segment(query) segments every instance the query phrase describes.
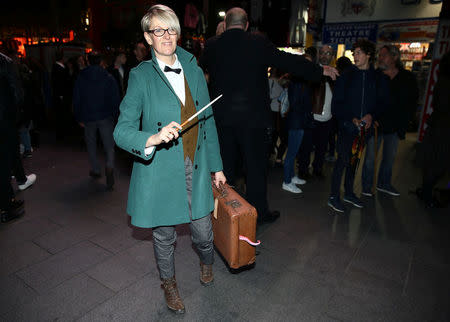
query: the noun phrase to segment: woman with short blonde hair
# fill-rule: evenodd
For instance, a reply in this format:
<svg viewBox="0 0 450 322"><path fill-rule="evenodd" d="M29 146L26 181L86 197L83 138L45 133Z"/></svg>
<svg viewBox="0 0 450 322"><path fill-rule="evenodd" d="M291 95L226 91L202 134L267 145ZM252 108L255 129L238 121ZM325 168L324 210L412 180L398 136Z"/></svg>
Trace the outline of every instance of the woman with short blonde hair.
<svg viewBox="0 0 450 322"><path fill-rule="evenodd" d="M128 197L127 213L131 216L132 225L143 228L152 228L154 251L168 308L178 314L184 313L185 308L178 291L175 278L174 255L174 247L176 236L175 225L189 223L193 243L197 249L200 260L200 283L209 286L213 281L212 265L214 261L213 234L210 214L214 207L211 183L211 173L216 185L226 182L224 174L214 118L211 109L205 111L182 128L181 124L197 111L210 102L207 86L203 72L198 66L194 56L181 48L177 47L177 41L180 35L179 21L172 9L162 5L155 5L143 16L141 23L145 39L151 47L152 59L144 61L131 70L126 94L120 106L120 116L113 135L118 146L135 156Z"/></svg>
<svg viewBox="0 0 450 322"><path fill-rule="evenodd" d="M158 4L151 7L141 20L141 27L144 32L149 32L152 21L156 18L157 19L172 29L175 30L178 38L180 37L181 31L179 20L177 16L173 10L167 6Z"/></svg>

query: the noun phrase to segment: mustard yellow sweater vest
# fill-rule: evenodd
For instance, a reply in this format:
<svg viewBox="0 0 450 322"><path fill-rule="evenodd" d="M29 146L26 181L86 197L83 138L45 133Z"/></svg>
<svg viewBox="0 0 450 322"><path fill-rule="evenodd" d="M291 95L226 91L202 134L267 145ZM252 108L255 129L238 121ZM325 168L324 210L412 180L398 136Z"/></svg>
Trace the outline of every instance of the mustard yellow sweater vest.
<svg viewBox="0 0 450 322"><path fill-rule="evenodd" d="M189 157L193 163L194 161L195 151L197 143L198 129L198 119L197 117L188 123L181 133L183 142L184 158ZM181 124L196 112L195 105L187 82L185 77L185 104L181 103Z"/></svg>

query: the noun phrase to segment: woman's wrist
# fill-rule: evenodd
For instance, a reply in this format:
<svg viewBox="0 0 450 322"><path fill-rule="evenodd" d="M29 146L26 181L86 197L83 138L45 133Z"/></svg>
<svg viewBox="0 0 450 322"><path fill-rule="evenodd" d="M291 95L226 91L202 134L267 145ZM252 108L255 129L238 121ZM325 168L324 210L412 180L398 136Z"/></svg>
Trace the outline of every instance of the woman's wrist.
<svg viewBox="0 0 450 322"><path fill-rule="evenodd" d="M157 145L156 138L156 136L159 134L155 134L151 136L150 136L147 141L146 143L146 147L154 146Z"/></svg>

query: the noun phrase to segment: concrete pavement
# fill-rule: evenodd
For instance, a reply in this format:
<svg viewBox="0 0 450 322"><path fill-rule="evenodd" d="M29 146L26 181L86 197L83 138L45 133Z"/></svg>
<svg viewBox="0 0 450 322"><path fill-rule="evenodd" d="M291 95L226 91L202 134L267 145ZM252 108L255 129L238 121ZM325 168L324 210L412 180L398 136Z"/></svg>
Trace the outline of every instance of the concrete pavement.
<svg viewBox="0 0 450 322"><path fill-rule="evenodd" d="M151 230L132 228L125 211L130 170L128 157L118 154L115 191L105 192L105 178L95 181L89 178L87 155L82 144L58 145L47 139L24 164L27 173L34 172L38 177L35 186L17 195L25 200L26 213L21 219L0 226L0 321L7 321L337 321L450 321L448 304L450 300L448 210L425 210L416 197L407 192L420 184L420 173L412 164L414 136L409 136L407 141L402 142L394 171L394 184L403 195L397 198L379 194L373 199L364 198L364 209L349 208L343 215L334 213L326 205L330 184L331 164L326 164L324 180L313 179L302 187L303 195L294 195L281 189L282 169L270 169L269 197L271 208L282 211L280 220L258 228L258 237L261 241L255 267L237 274L231 274L218 255L214 267L215 281L212 287L201 287L199 280L198 258L192 249L188 226L180 226L176 252L176 271L180 292L186 307L186 314L180 317L173 315L166 309L153 254Z"/></svg>

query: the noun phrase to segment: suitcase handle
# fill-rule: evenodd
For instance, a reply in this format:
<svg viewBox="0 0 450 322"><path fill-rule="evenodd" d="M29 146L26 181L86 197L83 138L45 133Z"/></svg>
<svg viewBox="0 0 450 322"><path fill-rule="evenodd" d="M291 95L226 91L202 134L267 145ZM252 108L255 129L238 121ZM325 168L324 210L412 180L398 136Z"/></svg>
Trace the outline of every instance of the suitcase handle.
<svg viewBox="0 0 450 322"><path fill-rule="evenodd" d="M224 184L220 183L219 182L219 187L217 187L213 182L213 186L220 194L220 198L226 198L228 196L228 192L226 186Z"/></svg>
<svg viewBox="0 0 450 322"><path fill-rule="evenodd" d="M245 241L249 244L253 246L259 246L261 244L260 240L257 240L257 242L253 242L248 238L242 235L239 235L239 240Z"/></svg>

